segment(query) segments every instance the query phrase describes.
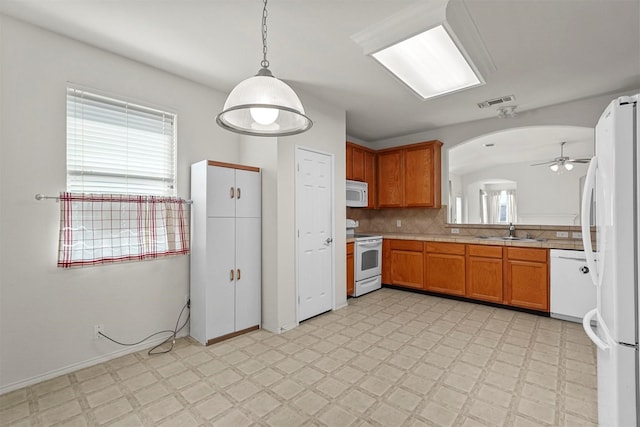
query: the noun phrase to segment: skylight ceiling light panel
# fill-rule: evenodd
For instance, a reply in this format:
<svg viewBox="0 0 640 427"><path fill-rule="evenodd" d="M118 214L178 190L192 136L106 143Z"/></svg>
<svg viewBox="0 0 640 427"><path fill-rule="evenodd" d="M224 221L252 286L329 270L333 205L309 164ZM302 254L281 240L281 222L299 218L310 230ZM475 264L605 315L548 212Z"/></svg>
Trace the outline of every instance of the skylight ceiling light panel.
<svg viewBox="0 0 640 427"><path fill-rule="evenodd" d="M468 62L443 25L439 25L431 29L381 50L371 55L405 84L425 100L448 93L479 85L484 83Z"/></svg>

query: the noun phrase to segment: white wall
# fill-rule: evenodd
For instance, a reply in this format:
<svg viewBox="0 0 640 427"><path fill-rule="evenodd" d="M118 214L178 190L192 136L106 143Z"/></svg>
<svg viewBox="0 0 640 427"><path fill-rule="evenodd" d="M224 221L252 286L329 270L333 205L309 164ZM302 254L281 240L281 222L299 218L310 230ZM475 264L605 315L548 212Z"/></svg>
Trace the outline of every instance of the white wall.
<svg viewBox="0 0 640 427"><path fill-rule="evenodd" d="M260 167L262 175L262 328L275 332L279 330L278 311L278 292L279 286L277 261L278 257L278 194L277 190L278 178L278 155L277 151L278 139L274 137L264 137L242 136L240 147L240 159L243 164Z"/></svg>
<svg viewBox="0 0 640 427"><path fill-rule="evenodd" d="M263 174L263 328L275 332L291 329L297 325L296 310L296 271L295 267L296 251L295 200L295 146L314 149L334 156L334 274L335 296L334 307L339 308L346 304L346 280L345 193L345 111L311 98L298 90L299 95L305 107L306 112L314 122L312 129L300 135L278 138L242 137L240 156L242 162L261 167Z"/></svg>
<svg viewBox="0 0 640 427"><path fill-rule="evenodd" d="M0 237L0 393L110 358L126 350L105 340L93 340L93 324L104 324L106 333L125 342L136 341L158 330L171 329L189 291L189 258L185 256L152 261L67 270L56 268L59 207L54 201L34 201L35 193L54 195L65 189L66 172L65 157L65 89L68 81L130 100L167 108L178 113L178 196L189 198L189 164L204 159L247 164L263 167L263 328L277 332L296 326L295 288L294 153L296 145L334 154L335 218L335 308L346 305L345 274L345 213L344 197L345 161L345 112L300 93L308 114L314 121L313 129L301 135L276 139L241 137L223 130L215 124L215 114L222 108L226 95L201 85L18 21L0 14Z"/></svg>
<svg viewBox="0 0 640 427"><path fill-rule="evenodd" d="M57 202L33 200L36 193L54 195L65 190L66 180L65 150L66 84L72 82L148 104L166 107L178 113L178 147L177 194L189 198L189 164L204 159L238 162L238 137L216 126L214 116L223 106L225 95L198 84L0 15L0 107L0 163L0 393L104 358L123 348L103 340L93 340L93 324L104 324L106 333L122 341L133 342L159 330L172 329L189 289L189 256L182 256L152 261L75 269L56 268L59 214Z"/></svg>

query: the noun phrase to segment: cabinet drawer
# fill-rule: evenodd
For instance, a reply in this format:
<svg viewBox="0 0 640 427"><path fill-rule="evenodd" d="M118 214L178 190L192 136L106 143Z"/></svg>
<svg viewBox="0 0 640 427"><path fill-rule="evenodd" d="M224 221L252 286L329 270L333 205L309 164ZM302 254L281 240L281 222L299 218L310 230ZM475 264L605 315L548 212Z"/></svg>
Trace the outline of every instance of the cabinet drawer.
<svg viewBox="0 0 640 427"><path fill-rule="evenodd" d="M506 256L508 259L512 259L528 261L541 262L547 262L547 249L527 248L512 247L508 247L506 250Z"/></svg>
<svg viewBox="0 0 640 427"><path fill-rule="evenodd" d="M466 250L467 248L467 254L471 256L487 257L492 258L502 258L502 246L478 245L467 245Z"/></svg>
<svg viewBox="0 0 640 427"><path fill-rule="evenodd" d="M391 250L417 251L422 252L423 250L423 242L419 241L405 240L390 240L390 246Z"/></svg>
<svg viewBox="0 0 640 427"><path fill-rule="evenodd" d="M453 254L458 255L465 255L465 244L455 243L431 242L425 242L425 251L431 253Z"/></svg>

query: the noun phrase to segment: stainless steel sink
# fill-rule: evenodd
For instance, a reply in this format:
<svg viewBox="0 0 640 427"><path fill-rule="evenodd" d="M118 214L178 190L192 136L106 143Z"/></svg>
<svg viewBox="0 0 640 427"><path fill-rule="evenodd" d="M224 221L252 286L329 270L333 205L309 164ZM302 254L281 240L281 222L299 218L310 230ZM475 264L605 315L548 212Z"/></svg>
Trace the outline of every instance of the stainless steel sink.
<svg viewBox="0 0 640 427"><path fill-rule="evenodd" d="M479 236L478 239L486 240L499 241L507 241L530 242L543 242L546 240L544 239L537 239L521 237L499 236Z"/></svg>

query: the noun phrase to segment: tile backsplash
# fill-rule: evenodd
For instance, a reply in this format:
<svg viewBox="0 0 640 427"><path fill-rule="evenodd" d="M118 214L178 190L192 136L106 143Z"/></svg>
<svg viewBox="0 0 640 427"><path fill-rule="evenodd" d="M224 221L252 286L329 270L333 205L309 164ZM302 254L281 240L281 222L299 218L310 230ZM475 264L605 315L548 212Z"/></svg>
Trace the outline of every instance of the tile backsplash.
<svg viewBox="0 0 640 427"><path fill-rule="evenodd" d="M447 209L444 205L441 209L421 208L366 209L352 208L347 208L347 217L358 220L360 225L357 230L365 232L388 233L434 234L446 234L450 232L446 229L447 221ZM400 221L401 227L397 226L398 221Z"/></svg>
<svg viewBox="0 0 640 427"><path fill-rule="evenodd" d="M440 209L424 208L361 209L357 208L347 208L347 217L360 221L357 232L374 233L396 233L442 235L465 237L490 236L506 236L509 228L505 225L483 225L447 224L447 206L443 205ZM580 226L561 226L516 224L516 236L558 241L563 241L581 246L581 238L576 234L581 232ZM592 232L592 240L595 240L595 232ZM453 233L456 229L459 233Z"/></svg>

